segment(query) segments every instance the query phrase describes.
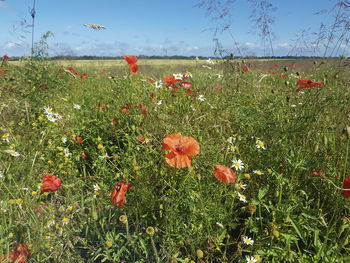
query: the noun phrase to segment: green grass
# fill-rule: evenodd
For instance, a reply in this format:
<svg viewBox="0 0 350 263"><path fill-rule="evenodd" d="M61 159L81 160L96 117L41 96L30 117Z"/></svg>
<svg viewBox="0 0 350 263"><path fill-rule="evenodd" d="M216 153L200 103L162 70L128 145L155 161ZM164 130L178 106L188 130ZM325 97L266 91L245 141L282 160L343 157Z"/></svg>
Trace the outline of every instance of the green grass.
<svg viewBox="0 0 350 263"><path fill-rule="evenodd" d="M343 181L349 175L350 119L350 101L349 72L344 68L324 65L316 66L301 74L303 78L326 82L321 88L308 88L296 94L298 61L295 69L271 68L275 75L255 69L245 73L226 62L211 65L211 70L202 67L205 61L174 64L166 60L161 63L141 61L138 75L130 75L125 61L82 63L66 61L62 62L28 61L18 65L11 63L4 66L8 69L0 77L0 170L3 176L0 180L0 255L12 252L19 242L29 247L28 262L246 262L246 256L260 256L263 262L348 262L350 258L348 237L349 231L349 201L342 196ZM166 150L162 150L162 141L169 134L176 133L192 137L200 144L200 154L192 158L192 167L180 169L170 167L165 161ZM191 71L193 77L187 80L193 84L190 97L182 87L174 94L164 87L156 89L154 82L174 73ZM237 174L236 183L225 184L214 178L213 165L219 164L231 167L238 158L244 163L244 170L233 170ZM122 207L112 206L110 196L114 187L124 179L133 185L126 193L126 201ZM61 189L46 195L38 189L45 173L54 174L62 180ZM62 115L62 120L50 122L44 113L45 106ZM59 68L73 66L78 75L76 79ZM245 235L254 240L254 245L246 245L242 239ZM325 177L312 177L312 172L325 171ZM257 149L256 142L259 138L267 149ZM141 104L147 109L147 119L137 106ZM10 156L10 147L21 155L17 157ZM129 114L123 114L120 109L130 105ZM149 140L148 144L138 142L140 135ZM238 193L243 194L248 202L240 201ZM34 210L41 205L46 206L41 213ZM230 147L229 137L233 137L234 152ZM83 137L83 143L77 143L76 136ZM236 184L246 184L245 189L239 189ZM87 78L80 79L81 73L87 73ZM75 104L81 105L81 109L74 109ZM94 193L96 183L100 189ZM202 94L205 101L197 99ZM107 71L99 76L104 67ZM152 91L156 97L149 96Z"/></svg>

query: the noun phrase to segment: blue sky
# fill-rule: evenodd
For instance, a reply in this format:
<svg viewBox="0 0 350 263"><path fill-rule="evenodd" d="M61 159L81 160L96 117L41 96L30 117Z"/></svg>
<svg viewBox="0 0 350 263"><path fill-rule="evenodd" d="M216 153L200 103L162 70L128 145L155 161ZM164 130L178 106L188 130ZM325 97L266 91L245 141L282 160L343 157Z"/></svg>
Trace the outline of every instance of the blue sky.
<svg viewBox="0 0 350 263"><path fill-rule="evenodd" d="M126 54L141 55L159 55L214 56L213 28L218 24L202 9L195 6L200 0L179 0L175 1L167 0L102 0L98 1L82 0L36 0L35 41L39 40L41 35L50 30L55 35L49 39L50 55L87 55L118 56ZM335 1L323 0L270 0L272 4L279 9L274 13L275 23L271 28L277 37L273 41L274 55L286 55L291 51L296 39L295 35L303 29L308 30L309 40L314 40L313 32L317 32L321 22L330 25L333 20L332 16L328 14L315 16L314 13L323 9L330 10ZM0 55L19 56L30 55L31 35L31 27L23 28L20 23L25 20L30 25L32 21L29 12L33 4L33 0L0 0L0 20L1 24L0 45ZM245 0L236 0L229 18L231 36L227 31L216 36L222 45L229 52L237 54L232 37L238 42L243 55L264 55L263 46L249 18L251 11L251 5ZM87 23L105 25L106 30L95 30L82 26ZM350 50L345 44L338 50L348 56ZM322 53L306 52L303 55L318 55ZM304 46L298 42L299 47Z"/></svg>

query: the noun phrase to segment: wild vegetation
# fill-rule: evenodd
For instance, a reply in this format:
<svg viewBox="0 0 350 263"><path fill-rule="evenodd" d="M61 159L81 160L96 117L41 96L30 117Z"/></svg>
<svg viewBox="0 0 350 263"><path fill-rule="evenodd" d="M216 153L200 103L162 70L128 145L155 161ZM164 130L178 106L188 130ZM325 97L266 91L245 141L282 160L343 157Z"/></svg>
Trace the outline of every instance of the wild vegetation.
<svg viewBox="0 0 350 263"><path fill-rule="evenodd" d="M62 65L54 61L29 59L16 66L3 57L0 79L1 116L0 175L0 253L4 258L21 258L30 262L299 262L348 262L350 258L349 249L349 191L343 189L349 189L350 100L349 75L342 59L333 67L317 61L307 71L301 70L303 61L265 62L268 69L257 69L246 61L212 60L194 60L181 67L181 72L171 67L149 67L146 74L141 61L129 55L120 70L105 69L97 64L93 67Z"/></svg>

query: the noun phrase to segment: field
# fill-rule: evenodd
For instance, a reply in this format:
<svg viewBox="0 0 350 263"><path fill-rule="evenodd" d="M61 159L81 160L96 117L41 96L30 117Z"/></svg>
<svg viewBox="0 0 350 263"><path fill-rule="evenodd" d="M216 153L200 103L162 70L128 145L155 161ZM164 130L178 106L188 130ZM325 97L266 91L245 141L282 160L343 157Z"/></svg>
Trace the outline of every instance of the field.
<svg viewBox="0 0 350 263"><path fill-rule="evenodd" d="M233 61L217 60L137 60L138 69L124 60L98 61L68 61L26 60L18 62L3 59L0 78L0 254L4 259L20 255L30 262L255 262L349 262L350 182L350 73L343 60L322 61L318 60Z"/></svg>

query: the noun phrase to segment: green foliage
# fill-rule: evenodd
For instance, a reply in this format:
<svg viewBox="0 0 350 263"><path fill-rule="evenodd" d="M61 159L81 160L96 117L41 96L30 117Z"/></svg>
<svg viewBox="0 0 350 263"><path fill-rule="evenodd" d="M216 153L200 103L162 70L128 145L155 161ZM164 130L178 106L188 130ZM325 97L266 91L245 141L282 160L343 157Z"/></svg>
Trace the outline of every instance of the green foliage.
<svg viewBox="0 0 350 263"><path fill-rule="evenodd" d="M302 74L303 78L326 82L321 88L308 88L296 93L297 70L288 64L273 69L275 74L253 70L241 73L246 61L211 65L212 69L202 67L203 62L195 62L193 77L186 80L193 84L189 96L181 86L175 93L164 87L158 89L148 79L175 73L164 70L153 75L143 75L141 68L137 75L131 75L126 71L120 75L99 74L91 70L63 68L51 61L29 60L20 67L8 64L7 71L0 75L0 134L2 139L0 146L0 201L0 255L10 253L19 242L29 247L31 262L171 262L246 262L246 256L259 255L264 262L346 262L350 256L348 238L349 204L341 193L343 179L349 175L349 138L346 132L349 125L349 86L348 77L344 69L321 65L308 72ZM163 139L169 134L176 133L193 137L200 144L200 154L192 158L192 167L180 169L170 167L164 160L167 151L161 149ZM213 164L219 164L231 167L233 160L242 160L244 167L241 171L232 168L237 175L236 183L226 184L219 181L213 176ZM126 201L122 207L112 206L110 196L115 186L123 180L132 185L126 194ZM39 190L44 173L53 174L62 179L62 187L57 191L46 195ZM245 235L255 241L253 245L244 244ZM197 249L203 250L203 258L197 258ZM321 176L311 176L314 171L320 171ZM259 140L265 148L257 148ZM38 57L42 57L43 51L38 52ZM16 151L19 157L11 156ZM46 35L41 46L45 46Z"/></svg>

